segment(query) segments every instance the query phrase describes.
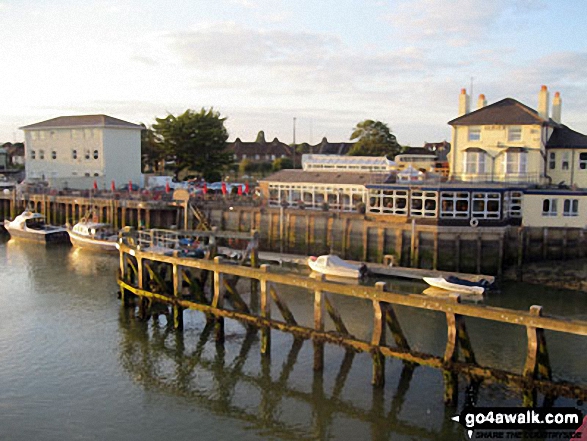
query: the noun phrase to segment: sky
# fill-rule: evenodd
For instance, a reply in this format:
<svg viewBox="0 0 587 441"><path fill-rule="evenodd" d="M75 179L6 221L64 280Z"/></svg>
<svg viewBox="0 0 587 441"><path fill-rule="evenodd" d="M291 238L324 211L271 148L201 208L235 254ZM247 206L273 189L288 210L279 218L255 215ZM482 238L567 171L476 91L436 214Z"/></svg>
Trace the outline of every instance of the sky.
<svg viewBox="0 0 587 441"><path fill-rule="evenodd" d="M173 1L133 0L0 0L0 143L24 140L19 127L64 115L105 114L131 122L152 125L157 117L181 113L188 109L212 108L225 117L230 140L253 141L261 129L269 139L290 143L294 140L316 144L325 136L331 142L348 141L356 124L368 118L386 123L402 145L421 146L426 142L450 141L451 131L447 122L457 117L460 88L468 89L474 110L479 93L485 94L489 104L510 96L536 110L540 86L547 85L552 96L559 90L562 100L562 122L575 130L587 134L587 26L583 25L587 10L585 1L499 0L184 0Z"/></svg>

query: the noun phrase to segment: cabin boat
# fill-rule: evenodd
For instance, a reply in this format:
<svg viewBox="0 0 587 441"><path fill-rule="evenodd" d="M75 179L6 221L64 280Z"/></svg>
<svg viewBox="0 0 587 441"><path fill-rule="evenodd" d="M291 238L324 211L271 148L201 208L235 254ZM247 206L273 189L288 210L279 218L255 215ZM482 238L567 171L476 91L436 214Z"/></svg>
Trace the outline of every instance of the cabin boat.
<svg viewBox="0 0 587 441"><path fill-rule="evenodd" d="M308 265L313 271L330 276L352 278L359 279L366 275L367 269L365 265L354 264L346 261L335 255L324 255L319 257L313 256L309 257L307 261Z"/></svg>
<svg viewBox="0 0 587 441"><path fill-rule="evenodd" d="M113 252L117 252L116 243L117 245L118 235L114 232L109 224L90 221L82 220L69 229L67 231L72 244L77 247L98 251Z"/></svg>
<svg viewBox="0 0 587 441"><path fill-rule="evenodd" d="M423 280L431 286L458 293L465 294L483 295L490 282L482 280L478 282L472 282L452 276L447 278L441 277L423 277Z"/></svg>
<svg viewBox="0 0 587 441"><path fill-rule="evenodd" d="M26 210L11 221L5 220L3 225L12 238L17 238L29 240L46 244L51 243L69 243L69 237L66 228L55 226L45 224L45 217L39 213L36 213L29 210Z"/></svg>

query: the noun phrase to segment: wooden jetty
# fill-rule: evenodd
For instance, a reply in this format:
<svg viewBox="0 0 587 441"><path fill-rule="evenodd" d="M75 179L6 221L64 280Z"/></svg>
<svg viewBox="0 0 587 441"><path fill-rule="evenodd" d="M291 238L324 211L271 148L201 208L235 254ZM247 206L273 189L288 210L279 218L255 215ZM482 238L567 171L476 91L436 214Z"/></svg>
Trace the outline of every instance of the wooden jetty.
<svg viewBox="0 0 587 441"><path fill-rule="evenodd" d="M123 303L138 305L139 315L144 318L152 317L155 305L167 307L165 314L176 329L182 329L184 310L200 311L214 327L216 340L222 342L224 338L224 319L241 321L247 329L261 329L261 353L269 355L271 351L271 330L276 329L314 342L314 370L322 371L324 367L324 343L336 343L354 351L371 353L373 361L372 384L380 387L384 385L385 357L394 357L409 363L443 369L445 381L445 399L448 404L456 400L459 373L473 379L506 382L523 390L525 403L530 403L534 395L526 392L538 390L545 394L587 399L587 387L553 380L544 330L587 336L587 322L547 316L540 306L532 306L529 311L518 311L481 305L461 304L459 295L451 295L449 299L433 298L421 295L405 295L386 291L385 283L377 283L375 287L338 284L325 281L323 276L308 277L293 273L274 272L268 264L257 267L259 259L254 235L250 237L251 266L238 265L215 256L214 232L196 232L212 241L210 251L205 259L179 257L179 252L171 251L171 255L150 251L150 231L144 231L140 240L137 232L131 231L120 238L120 272L118 282ZM465 323L467 317L524 327L527 335L526 360L521 374L479 365ZM446 315L447 339L443 357L414 351L403 331L395 310L397 306L423 311L435 311ZM335 298L347 296L370 303L372 310L372 326L370 339L360 339L349 332L344 318L337 308ZM314 314L312 326L302 326L277 290L279 286L294 286L308 291ZM247 303L237 290L238 279L250 279L251 293ZM335 331L326 330L327 316L332 320ZM280 312L281 318L272 317L272 304ZM387 327L395 345L388 344Z"/></svg>

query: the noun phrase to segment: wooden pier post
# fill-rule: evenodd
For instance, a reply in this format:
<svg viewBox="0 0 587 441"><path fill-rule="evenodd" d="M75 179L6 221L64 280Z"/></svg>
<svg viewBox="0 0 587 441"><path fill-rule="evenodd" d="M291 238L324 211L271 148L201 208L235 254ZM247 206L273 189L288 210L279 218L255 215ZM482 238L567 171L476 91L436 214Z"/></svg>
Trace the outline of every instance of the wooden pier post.
<svg viewBox="0 0 587 441"><path fill-rule="evenodd" d="M182 270L178 265L174 263L172 268L173 272L172 274L173 280L173 293L176 300L180 299L182 295L181 289L182 283ZM183 308L175 304L173 306L173 325L176 330L183 330Z"/></svg>
<svg viewBox="0 0 587 441"><path fill-rule="evenodd" d="M325 309L324 298L324 294L322 290L316 289L314 293L314 329L320 332L324 331L324 313ZM313 367L314 371L322 371L324 367L324 342L317 340L313 340L314 352L314 362ZM312 275L318 282L324 282L325 278L324 274L316 274Z"/></svg>
<svg viewBox="0 0 587 441"><path fill-rule="evenodd" d="M463 316L450 312L446 312L447 328L447 342L444 357L444 362L449 364L458 360L458 351L460 346L464 358L467 363L475 363L475 357L466 328L464 318ZM461 298L459 294L451 294L450 299L456 303L461 303Z"/></svg>
<svg viewBox="0 0 587 441"><path fill-rule="evenodd" d="M224 303L224 299L222 294L223 278L223 274L216 270L215 269L213 278L214 282L214 289L213 294L212 307L217 308L222 308ZM220 317L215 317L215 337L217 342L222 343L224 342L224 318ZM214 262L219 265L223 260L219 257L215 257Z"/></svg>
<svg viewBox="0 0 587 441"><path fill-rule="evenodd" d="M387 311L387 303L376 300L373 300L374 319L373 324L373 329L371 343L374 347L372 351L373 368L372 377L372 385L376 387L383 387L385 383L385 357L378 347L386 345L386 329L385 327ZM378 290L383 291L385 290L385 282L377 282L375 286Z"/></svg>
<svg viewBox="0 0 587 441"><path fill-rule="evenodd" d="M271 319L271 309L269 289L270 289L269 284L266 279L262 278L260 281L260 313L262 318L267 319ZM266 326L261 326L261 354L266 355L270 355L271 345L271 333L270 328ZM260 268L264 273L268 273L270 265L266 264L262 264Z"/></svg>
<svg viewBox="0 0 587 441"><path fill-rule="evenodd" d="M527 326L527 337L528 341L527 356L523 373L524 377L529 378L540 378L552 380L552 372L543 329ZM538 317L542 315L542 306L536 305L530 306L530 314Z"/></svg>

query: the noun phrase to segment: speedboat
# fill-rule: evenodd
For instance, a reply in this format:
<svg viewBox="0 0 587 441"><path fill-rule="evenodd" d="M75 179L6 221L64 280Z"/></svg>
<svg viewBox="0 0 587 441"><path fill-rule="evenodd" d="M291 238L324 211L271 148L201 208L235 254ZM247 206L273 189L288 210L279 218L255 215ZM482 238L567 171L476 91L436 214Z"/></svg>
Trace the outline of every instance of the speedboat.
<svg viewBox="0 0 587 441"><path fill-rule="evenodd" d="M453 276L446 277L448 278L440 277L423 277L423 280L433 287L441 288L445 290L459 293L468 294L482 295L487 287L489 286L489 282L482 280L478 282L474 282L458 278Z"/></svg>
<svg viewBox="0 0 587 441"><path fill-rule="evenodd" d="M104 223L82 220L75 224L72 228L67 230L70 239L73 245L77 247L98 251L117 252L116 243L117 245L118 236L109 224Z"/></svg>
<svg viewBox="0 0 587 441"><path fill-rule="evenodd" d="M354 264L346 261L335 255L323 255L318 257L314 256L309 257L307 261L309 267L314 271L325 275L358 279L366 275L367 271L367 267L364 265Z"/></svg>
<svg viewBox="0 0 587 441"><path fill-rule="evenodd" d="M69 237L66 228L55 226L45 224L45 217L39 213L33 212L29 210L25 210L12 221L4 220L4 226L12 238L21 238L46 244L49 243L65 243L69 242Z"/></svg>

